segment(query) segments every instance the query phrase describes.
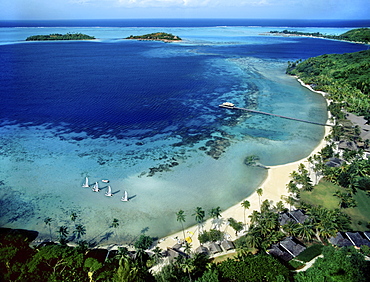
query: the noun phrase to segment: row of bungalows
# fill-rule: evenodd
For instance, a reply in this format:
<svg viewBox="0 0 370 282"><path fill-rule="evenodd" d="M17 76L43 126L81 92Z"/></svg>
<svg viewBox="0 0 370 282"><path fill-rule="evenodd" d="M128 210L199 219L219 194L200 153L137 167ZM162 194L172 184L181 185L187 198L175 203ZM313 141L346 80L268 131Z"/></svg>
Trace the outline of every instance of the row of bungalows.
<svg viewBox="0 0 370 282"><path fill-rule="evenodd" d="M340 247L349 246L353 246L357 248L361 248L361 246L369 246L370 248L370 231L365 231L367 232L338 232L336 236L334 237L329 238L329 242L334 245Z"/></svg>
<svg viewBox="0 0 370 282"><path fill-rule="evenodd" d="M219 243L214 242L210 242L206 244L199 246L195 251L195 253L209 255L207 256L211 256L234 249L235 249L233 242L226 240L224 240ZM172 247L173 248L168 248L167 250L163 252L163 257L168 257L170 261L171 261L177 257L180 256L188 257L188 256L185 252L184 246L181 244L177 244Z"/></svg>
<svg viewBox="0 0 370 282"><path fill-rule="evenodd" d="M294 237L286 237L285 239L271 246L271 247L267 252L271 255L284 261L288 261L299 255L299 254L307 248L302 243ZM303 224L309 217L303 213L300 209L282 213L279 214L279 224L281 227L290 222L299 224Z"/></svg>
<svg viewBox="0 0 370 282"><path fill-rule="evenodd" d="M288 237L276 244L272 245L270 249L268 251L269 254L285 261L288 261L292 259L297 256L307 248L300 242L300 241L293 237Z"/></svg>
<svg viewBox="0 0 370 282"><path fill-rule="evenodd" d="M291 211L279 214L279 225L282 226L290 222L297 223L301 224L305 222L309 217L302 212L302 210L298 210L300 209L292 211Z"/></svg>
<svg viewBox="0 0 370 282"><path fill-rule="evenodd" d="M210 242L204 245L199 246L196 250L196 253L201 253L212 256L217 254L220 253L235 249L235 246L233 242L232 241L224 240L219 243L215 242Z"/></svg>

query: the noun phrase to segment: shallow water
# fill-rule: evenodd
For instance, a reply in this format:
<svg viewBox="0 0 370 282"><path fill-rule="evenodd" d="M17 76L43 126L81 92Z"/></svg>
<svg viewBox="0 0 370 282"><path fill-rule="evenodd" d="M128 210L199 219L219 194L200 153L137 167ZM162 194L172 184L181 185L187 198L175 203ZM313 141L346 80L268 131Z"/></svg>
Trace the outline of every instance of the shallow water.
<svg viewBox="0 0 370 282"><path fill-rule="evenodd" d="M354 44L305 38L284 38L258 35L271 28L251 27L163 28L184 38L184 42L174 44L118 40L127 35L145 33L153 28L77 28L75 30L101 38L99 42L37 42L14 44L26 36L41 33L34 27L18 29L5 29L1 31L9 37L0 47L1 139L0 172L1 226L37 230L47 237L49 231L43 220L51 216L52 235L55 239L57 226L67 225L72 232L74 223L69 220L69 214L75 211L78 215L77 222L86 225L86 238L100 243L130 241L144 231L149 235L161 237L179 229L175 214L180 208L186 212L186 225L194 224L193 211L198 205L207 210L219 206L224 210L251 194L267 175L265 169L244 166L244 158L249 155L258 155L263 165L274 165L287 163L306 157L322 138L324 131L321 126L218 108L219 103L229 101L243 107L319 122L326 122L326 102L322 97L302 87L295 79L284 74L287 61L326 53L358 51L366 47ZM85 175L93 183L98 180L102 190L99 194L81 186ZM105 197L105 185L101 179L109 179L114 197ZM109 227L114 217L118 218L121 224L116 231ZM120 201L125 189L132 199L125 203ZM44 35L52 32L53 28L42 28ZM58 28L60 34L71 30L67 28Z"/></svg>

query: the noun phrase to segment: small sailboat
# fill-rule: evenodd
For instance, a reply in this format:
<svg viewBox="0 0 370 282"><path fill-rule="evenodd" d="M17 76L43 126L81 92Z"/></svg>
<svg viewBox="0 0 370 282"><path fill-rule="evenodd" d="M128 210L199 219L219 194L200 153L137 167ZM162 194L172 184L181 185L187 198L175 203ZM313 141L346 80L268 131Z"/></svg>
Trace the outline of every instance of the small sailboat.
<svg viewBox="0 0 370 282"><path fill-rule="evenodd" d="M84 188L85 188L89 187L88 181L88 177L85 177L85 181L83 185L81 186Z"/></svg>
<svg viewBox="0 0 370 282"><path fill-rule="evenodd" d="M95 182L95 183L92 188L92 191L95 192L99 192L100 190L98 186L98 182Z"/></svg>
<svg viewBox="0 0 370 282"><path fill-rule="evenodd" d="M108 189L106 193L105 192L105 196L110 197L114 195L111 193L111 188L112 187L108 186Z"/></svg>
<svg viewBox="0 0 370 282"><path fill-rule="evenodd" d="M128 201L128 195L127 191L124 191L124 195L125 196L121 197L121 201L125 201L124 202Z"/></svg>

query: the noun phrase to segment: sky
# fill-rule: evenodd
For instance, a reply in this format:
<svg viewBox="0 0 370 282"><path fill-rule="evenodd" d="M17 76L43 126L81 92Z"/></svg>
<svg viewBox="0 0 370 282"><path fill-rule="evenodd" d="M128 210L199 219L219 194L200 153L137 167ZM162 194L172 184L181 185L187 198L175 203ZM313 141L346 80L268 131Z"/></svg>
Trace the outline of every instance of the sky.
<svg viewBox="0 0 370 282"><path fill-rule="evenodd" d="M0 20L39 20L62 19L119 19L142 18L224 18L277 19L370 19L370 0L0 0Z"/></svg>

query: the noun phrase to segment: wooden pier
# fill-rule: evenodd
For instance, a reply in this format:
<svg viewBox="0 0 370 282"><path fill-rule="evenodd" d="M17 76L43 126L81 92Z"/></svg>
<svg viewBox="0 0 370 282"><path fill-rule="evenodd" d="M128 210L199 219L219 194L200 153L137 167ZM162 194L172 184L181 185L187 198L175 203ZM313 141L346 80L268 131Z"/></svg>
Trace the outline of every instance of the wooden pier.
<svg viewBox="0 0 370 282"><path fill-rule="evenodd" d="M266 115L273 116L286 119L313 124L323 126L332 126L332 125L321 123L295 118L279 115L265 112L261 111L244 108L237 107L233 104L228 102L226 102L218 106L229 109L234 109L241 110L253 113L261 114Z"/></svg>

